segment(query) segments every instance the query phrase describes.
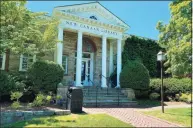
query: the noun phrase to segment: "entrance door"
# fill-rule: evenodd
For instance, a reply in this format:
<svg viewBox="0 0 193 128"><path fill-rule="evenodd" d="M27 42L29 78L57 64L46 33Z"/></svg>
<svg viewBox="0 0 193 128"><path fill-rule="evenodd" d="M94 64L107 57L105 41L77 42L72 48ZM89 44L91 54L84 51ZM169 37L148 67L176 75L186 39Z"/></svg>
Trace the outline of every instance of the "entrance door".
<svg viewBox="0 0 193 128"><path fill-rule="evenodd" d="M84 86L90 86L90 59L83 59L82 61L81 76L81 81Z"/></svg>
<svg viewBox="0 0 193 128"><path fill-rule="evenodd" d="M83 52L82 58L82 62L81 67L82 65L81 70L81 84L84 86L92 86L93 84L94 83L90 81L93 81L93 61L94 55L93 53ZM76 58L77 60L76 55L75 53L75 59L76 57L75 61L74 76L74 83L76 83Z"/></svg>

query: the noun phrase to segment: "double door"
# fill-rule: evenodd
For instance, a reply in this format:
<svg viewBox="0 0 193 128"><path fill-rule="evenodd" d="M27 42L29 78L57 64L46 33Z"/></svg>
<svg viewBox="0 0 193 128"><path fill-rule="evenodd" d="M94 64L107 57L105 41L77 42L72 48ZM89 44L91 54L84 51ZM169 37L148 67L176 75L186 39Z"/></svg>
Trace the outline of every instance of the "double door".
<svg viewBox="0 0 193 128"><path fill-rule="evenodd" d="M84 57L82 60L81 75L81 81L84 86L90 86L91 82L90 80L91 80L90 76L91 78L91 63L90 59L85 59Z"/></svg>

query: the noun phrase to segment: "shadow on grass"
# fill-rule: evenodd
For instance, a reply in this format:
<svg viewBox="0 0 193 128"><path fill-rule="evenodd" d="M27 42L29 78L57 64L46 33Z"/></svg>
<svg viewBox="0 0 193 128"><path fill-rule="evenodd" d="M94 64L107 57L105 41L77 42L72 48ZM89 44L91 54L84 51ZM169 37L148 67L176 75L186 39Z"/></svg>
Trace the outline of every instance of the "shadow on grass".
<svg viewBox="0 0 193 128"><path fill-rule="evenodd" d="M161 106L161 102L157 100L141 99L139 100L137 100L137 104L136 108L148 108ZM164 106L167 106L165 103Z"/></svg>
<svg viewBox="0 0 193 128"><path fill-rule="evenodd" d="M137 104L135 105L123 105L125 106L119 105L120 106L116 105L112 105L104 106L100 106L98 105L97 107L95 106L84 106L84 108L146 108L156 107L161 106L161 105L160 101L156 100L142 99L136 100ZM164 106L167 106L165 103Z"/></svg>

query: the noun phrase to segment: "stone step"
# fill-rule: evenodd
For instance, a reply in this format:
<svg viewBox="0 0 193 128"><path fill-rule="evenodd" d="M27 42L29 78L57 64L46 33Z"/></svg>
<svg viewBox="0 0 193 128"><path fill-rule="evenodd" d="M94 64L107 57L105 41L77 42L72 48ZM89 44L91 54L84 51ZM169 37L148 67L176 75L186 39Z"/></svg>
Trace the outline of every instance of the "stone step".
<svg viewBox="0 0 193 128"><path fill-rule="evenodd" d="M118 100L118 97L97 97L97 100ZM85 97L82 99L91 100L96 100L96 97ZM128 100L128 98L126 97L119 97L119 100Z"/></svg>
<svg viewBox="0 0 193 128"><path fill-rule="evenodd" d="M114 89L84 89L81 91L108 91L106 90L111 91L113 91L118 92L116 91L120 91L122 90Z"/></svg>
<svg viewBox="0 0 193 128"><path fill-rule="evenodd" d="M93 106L133 106L137 105L137 102L135 101L121 101L123 102L113 101L109 102L105 101L97 101L97 105L96 104L96 100L95 102L93 101L85 101L83 104L83 106L88 107Z"/></svg>
<svg viewBox="0 0 193 128"><path fill-rule="evenodd" d="M97 99L97 101L104 102L118 102L118 99ZM83 99L83 102L96 102L96 99L88 99L90 100L86 99ZM126 99L119 99L119 102L128 102L132 100Z"/></svg>
<svg viewBox="0 0 193 128"><path fill-rule="evenodd" d="M118 95L120 96L114 95L99 95L97 96L99 99L99 97L112 98L119 98L117 97L122 98L127 98L127 96L123 95ZM96 98L96 96L97 95L84 95L83 98L86 97L84 98L88 97L91 97Z"/></svg>
<svg viewBox="0 0 193 128"><path fill-rule="evenodd" d="M105 92L97 92L97 95L118 95L116 96L120 95L124 95L121 93L119 93L115 92L117 93L113 92L107 92L109 93ZM83 92L84 95L96 95L96 92Z"/></svg>

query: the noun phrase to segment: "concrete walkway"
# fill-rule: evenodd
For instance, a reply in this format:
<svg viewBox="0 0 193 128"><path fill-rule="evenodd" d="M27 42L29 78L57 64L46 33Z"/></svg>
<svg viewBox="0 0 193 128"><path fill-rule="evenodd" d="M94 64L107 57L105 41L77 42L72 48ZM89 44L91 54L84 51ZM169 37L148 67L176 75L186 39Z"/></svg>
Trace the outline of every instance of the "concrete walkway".
<svg viewBox="0 0 193 128"><path fill-rule="evenodd" d="M109 115L119 119L120 120L124 122L129 123L136 127L182 127L182 126L172 123L166 121L155 117L144 115L137 111L140 110L146 110L148 109L146 108L113 108L83 108L83 111L86 111L84 112L92 114L97 113L105 113ZM185 107L180 105L176 106L172 106L172 108L174 108ZM153 109L157 109L160 107L155 107L157 108L153 108ZM186 105L187 108L187 106L189 107L191 105ZM167 108L170 108L168 105ZM149 108L148 108L149 111L151 109Z"/></svg>

